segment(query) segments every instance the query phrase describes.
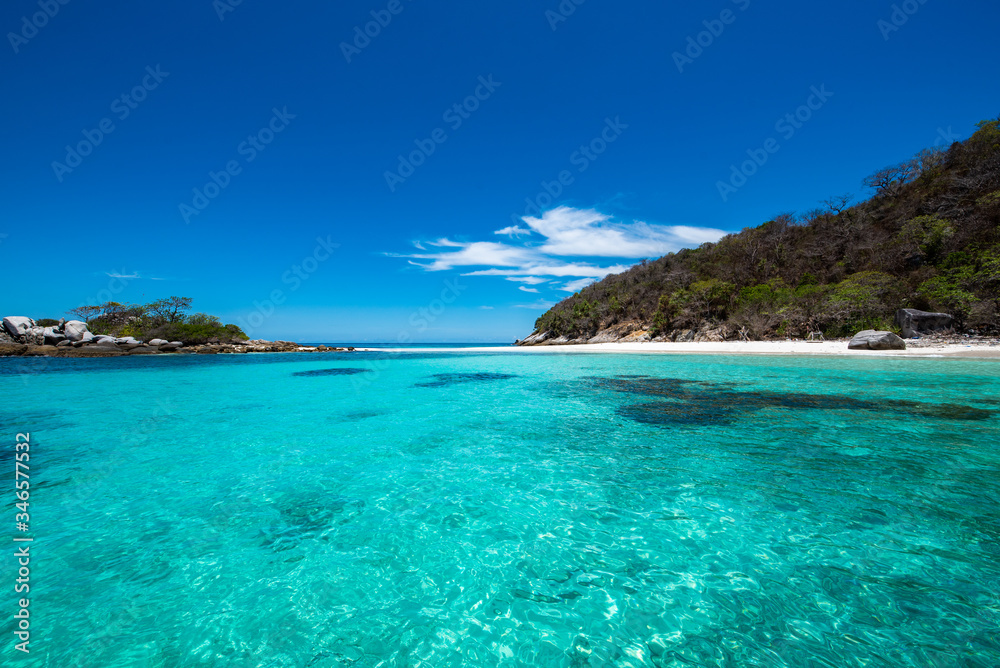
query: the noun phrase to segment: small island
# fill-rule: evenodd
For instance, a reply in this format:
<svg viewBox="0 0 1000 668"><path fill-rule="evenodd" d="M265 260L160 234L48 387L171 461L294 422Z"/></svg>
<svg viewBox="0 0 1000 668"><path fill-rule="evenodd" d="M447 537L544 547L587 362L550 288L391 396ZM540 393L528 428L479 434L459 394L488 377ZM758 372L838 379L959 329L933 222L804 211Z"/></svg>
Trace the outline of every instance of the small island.
<svg viewBox="0 0 1000 668"><path fill-rule="evenodd" d="M251 340L236 324L223 324L218 317L203 313L186 314L191 309L192 298L172 296L146 304L123 304L111 301L98 305L81 306L67 311L78 319L34 319L24 316L4 316L0 333L0 356L97 357L111 357L129 355L192 354L235 354L289 352L353 352L353 347L308 346L288 341Z"/></svg>

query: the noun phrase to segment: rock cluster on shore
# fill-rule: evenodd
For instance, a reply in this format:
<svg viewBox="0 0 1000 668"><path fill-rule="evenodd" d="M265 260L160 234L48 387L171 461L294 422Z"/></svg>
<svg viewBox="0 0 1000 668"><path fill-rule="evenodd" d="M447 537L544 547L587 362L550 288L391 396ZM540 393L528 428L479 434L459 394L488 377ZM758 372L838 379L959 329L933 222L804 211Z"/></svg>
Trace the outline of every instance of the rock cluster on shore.
<svg viewBox="0 0 1000 668"><path fill-rule="evenodd" d="M206 344L186 345L182 342L157 339L144 342L131 337L117 337L93 334L86 323L76 320L67 321L61 320L56 326L39 327L33 319L21 316L9 316L3 318L0 334L0 356L104 357L158 354L225 354L291 352L332 352L353 351L355 348L336 348L324 346L304 346L293 342L257 340L224 342L212 339Z"/></svg>

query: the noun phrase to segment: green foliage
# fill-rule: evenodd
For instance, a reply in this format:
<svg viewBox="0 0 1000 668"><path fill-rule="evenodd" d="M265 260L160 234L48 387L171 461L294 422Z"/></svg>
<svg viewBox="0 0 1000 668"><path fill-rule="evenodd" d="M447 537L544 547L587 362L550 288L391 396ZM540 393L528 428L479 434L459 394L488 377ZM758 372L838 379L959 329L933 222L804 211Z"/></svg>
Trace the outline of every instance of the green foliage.
<svg viewBox="0 0 1000 668"><path fill-rule="evenodd" d="M981 147L988 147L995 150L1000 148L1000 119L995 119L991 120L984 120L977 123L978 131L970 138L970 142Z"/></svg>
<svg viewBox="0 0 1000 668"><path fill-rule="evenodd" d="M58 325L59 321L54 319L46 318L38 319L35 321L37 326L42 327L50 327Z"/></svg>
<svg viewBox="0 0 1000 668"><path fill-rule="evenodd" d="M901 302L902 296L898 279L892 275L875 271L864 271L853 274L837 284L828 300L829 307L848 328L863 329L868 328L873 323L891 319Z"/></svg>
<svg viewBox="0 0 1000 668"><path fill-rule="evenodd" d="M205 343L216 339L223 342L248 340L247 336L237 325L229 324L224 325L218 317L203 313L197 313L188 317L184 315L184 311L190 309L191 298L173 296L142 305L107 302L98 306L85 306L74 309L68 312L87 320L89 330L96 335L131 336L141 340L161 339L182 341L189 344Z"/></svg>
<svg viewBox="0 0 1000 668"><path fill-rule="evenodd" d="M912 219L904 224L899 234L899 238L905 243L914 246L932 263L937 259L947 241L954 236L955 230L949 221L934 215L924 215Z"/></svg>
<svg viewBox="0 0 1000 668"><path fill-rule="evenodd" d="M961 277L953 274L949 276L938 276L921 283L917 290L918 295L926 299L933 310L951 313L960 321L965 319L972 308L978 301L976 295L963 288Z"/></svg>
<svg viewBox="0 0 1000 668"><path fill-rule="evenodd" d="M201 320L197 323L181 322L165 323L151 330L145 335L149 338L162 338L170 341L179 340L189 344L204 344L216 339L221 342L240 341L249 339L237 325L222 325L218 319L210 317L211 321Z"/></svg>
<svg viewBox="0 0 1000 668"><path fill-rule="evenodd" d="M669 331L673 317L674 309L671 303L671 295L663 295L659 298L657 308L653 316L651 325L649 331L650 336L654 337Z"/></svg>

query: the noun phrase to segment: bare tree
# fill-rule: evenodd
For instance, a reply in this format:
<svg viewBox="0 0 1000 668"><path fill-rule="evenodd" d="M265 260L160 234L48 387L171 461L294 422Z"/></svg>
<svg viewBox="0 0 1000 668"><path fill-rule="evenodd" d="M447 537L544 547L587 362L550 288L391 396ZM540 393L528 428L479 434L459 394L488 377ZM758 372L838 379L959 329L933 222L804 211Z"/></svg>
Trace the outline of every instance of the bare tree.
<svg viewBox="0 0 1000 668"><path fill-rule="evenodd" d="M840 195L832 196L820 202L825 206L827 210L835 215L839 215L843 210L847 208L854 196L850 193L846 193Z"/></svg>
<svg viewBox="0 0 1000 668"><path fill-rule="evenodd" d="M899 193L901 187L915 178L917 171L917 166L913 161L909 161L881 169L870 175L863 180L863 185L876 189L877 196L894 196Z"/></svg>
<svg viewBox="0 0 1000 668"><path fill-rule="evenodd" d="M90 306L82 306L72 309L66 312L78 317L81 321L88 322L92 318L98 315L102 310L100 306L92 305Z"/></svg>

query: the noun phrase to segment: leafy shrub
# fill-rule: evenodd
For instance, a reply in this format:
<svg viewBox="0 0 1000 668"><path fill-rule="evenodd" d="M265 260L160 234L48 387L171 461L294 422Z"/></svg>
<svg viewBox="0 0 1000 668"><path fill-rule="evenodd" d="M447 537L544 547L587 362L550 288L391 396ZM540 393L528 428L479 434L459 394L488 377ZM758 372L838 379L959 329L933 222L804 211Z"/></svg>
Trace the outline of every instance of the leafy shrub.
<svg viewBox="0 0 1000 668"><path fill-rule="evenodd" d="M838 284L828 299L828 309L835 322L829 329L834 336L848 336L865 329L892 330L895 312L902 302L903 294L897 278L885 273L873 271L866 271L853 274Z"/></svg>

